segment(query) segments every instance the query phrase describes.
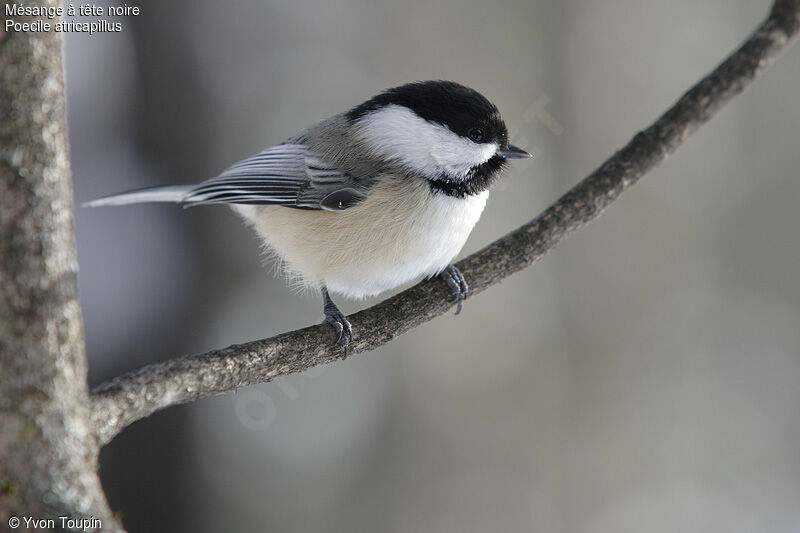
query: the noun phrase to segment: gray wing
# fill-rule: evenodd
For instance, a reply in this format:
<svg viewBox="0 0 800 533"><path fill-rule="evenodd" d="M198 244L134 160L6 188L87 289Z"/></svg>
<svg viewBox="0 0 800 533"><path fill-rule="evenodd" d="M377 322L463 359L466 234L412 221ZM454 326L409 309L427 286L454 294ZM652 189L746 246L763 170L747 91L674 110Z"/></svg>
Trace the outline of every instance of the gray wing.
<svg viewBox="0 0 800 533"><path fill-rule="evenodd" d="M279 205L292 207L338 211L355 205L367 196L366 180L361 180L339 170L324 161L321 156L310 151L306 145L288 143L271 147L228 168L217 177L201 183L186 194L183 199L184 205L220 204Z"/></svg>

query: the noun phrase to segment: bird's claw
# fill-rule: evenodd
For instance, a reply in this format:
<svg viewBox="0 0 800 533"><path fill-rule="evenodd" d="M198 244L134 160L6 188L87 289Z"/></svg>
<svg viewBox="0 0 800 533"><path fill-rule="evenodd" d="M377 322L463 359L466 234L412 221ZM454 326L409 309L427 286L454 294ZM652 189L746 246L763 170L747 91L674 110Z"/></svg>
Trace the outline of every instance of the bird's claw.
<svg viewBox="0 0 800 533"><path fill-rule="evenodd" d="M324 307L325 321L333 327L338 334L337 344L343 345L346 358L350 352L350 345L352 338L352 326L345 316L331 300L326 289L323 293L325 302Z"/></svg>
<svg viewBox="0 0 800 533"><path fill-rule="evenodd" d="M463 275L455 265L448 265L439 275L446 283L452 292L452 297L457 306L455 315L457 315L461 312L462 306L462 302L469 296L469 287Z"/></svg>
<svg viewBox="0 0 800 533"><path fill-rule="evenodd" d="M337 343L343 346L345 351L345 357L349 356L350 346L350 342L352 338L352 329L351 325L344 315L340 313L334 313L330 314L326 314L325 321L334 327L338 334Z"/></svg>

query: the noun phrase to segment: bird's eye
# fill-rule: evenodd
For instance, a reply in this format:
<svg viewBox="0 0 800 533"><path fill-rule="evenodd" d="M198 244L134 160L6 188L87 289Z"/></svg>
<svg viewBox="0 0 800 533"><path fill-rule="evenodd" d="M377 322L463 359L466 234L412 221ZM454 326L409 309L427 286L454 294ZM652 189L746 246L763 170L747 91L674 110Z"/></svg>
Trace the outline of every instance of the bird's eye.
<svg viewBox="0 0 800 533"><path fill-rule="evenodd" d="M473 128L469 130L468 135L471 140L477 143L479 143L484 140L484 131L480 128Z"/></svg>

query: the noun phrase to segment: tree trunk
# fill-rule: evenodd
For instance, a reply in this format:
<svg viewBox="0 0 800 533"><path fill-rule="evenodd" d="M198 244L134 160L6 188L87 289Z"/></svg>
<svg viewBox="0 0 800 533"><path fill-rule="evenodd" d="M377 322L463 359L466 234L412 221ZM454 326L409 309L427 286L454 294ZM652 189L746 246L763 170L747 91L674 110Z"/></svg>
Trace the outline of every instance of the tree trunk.
<svg viewBox="0 0 800 533"><path fill-rule="evenodd" d="M13 516L21 520L20 529L25 530L25 518L55 518L55 529L62 530L61 516L72 518L93 517L102 521L103 531L119 529L112 519L97 473L98 448L89 425L87 366L76 281L77 266L73 235L71 178L68 158L62 61L62 35L52 32L46 33L6 32L0 39L0 516L3 526L14 526ZM58 6L57 0L25 4Z"/></svg>

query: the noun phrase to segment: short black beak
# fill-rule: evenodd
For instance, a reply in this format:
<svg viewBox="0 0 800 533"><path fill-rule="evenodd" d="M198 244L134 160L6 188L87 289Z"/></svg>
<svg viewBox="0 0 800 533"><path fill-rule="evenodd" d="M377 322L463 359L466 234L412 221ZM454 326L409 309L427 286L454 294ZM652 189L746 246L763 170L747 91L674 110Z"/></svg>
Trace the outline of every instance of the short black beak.
<svg viewBox="0 0 800 533"><path fill-rule="evenodd" d="M530 153L520 148L513 145L509 144L506 149L498 149L495 154L508 159L522 159L534 157Z"/></svg>

